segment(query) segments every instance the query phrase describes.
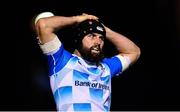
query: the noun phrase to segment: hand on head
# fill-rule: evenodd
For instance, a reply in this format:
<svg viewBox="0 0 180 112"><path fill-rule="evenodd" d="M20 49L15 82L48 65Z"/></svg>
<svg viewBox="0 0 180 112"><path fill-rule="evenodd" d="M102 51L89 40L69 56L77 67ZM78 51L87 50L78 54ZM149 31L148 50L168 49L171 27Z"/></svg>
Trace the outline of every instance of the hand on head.
<svg viewBox="0 0 180 112"><path fill-rule="evenodd" d="M81 15L75 16L77 20L78 24L79 23L85 20L90 19L98 20L99 18L93 15L89 15L89 14L84 13Z"/></svg>

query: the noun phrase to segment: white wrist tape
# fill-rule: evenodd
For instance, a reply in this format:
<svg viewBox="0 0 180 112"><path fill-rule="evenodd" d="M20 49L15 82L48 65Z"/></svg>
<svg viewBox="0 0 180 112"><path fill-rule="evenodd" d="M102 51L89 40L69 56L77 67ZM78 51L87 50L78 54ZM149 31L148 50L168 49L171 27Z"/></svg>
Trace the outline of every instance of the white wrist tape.
<svg viewBox="0 0 180 112"><path fill-rule="evenodd" d="M37 22L37 21L42 18L54 16L54 14L50 12L45 12L41 13L38 15L37 16L35 19L35 26Z"/></svg>
<svg viewBox="0 0 180 112"><path fill-rule="evenodd" d="M121 60L122 66L122 71L126 70L129 66L131 62L130 58L127 56L117 55L117 57Z"/></svg>

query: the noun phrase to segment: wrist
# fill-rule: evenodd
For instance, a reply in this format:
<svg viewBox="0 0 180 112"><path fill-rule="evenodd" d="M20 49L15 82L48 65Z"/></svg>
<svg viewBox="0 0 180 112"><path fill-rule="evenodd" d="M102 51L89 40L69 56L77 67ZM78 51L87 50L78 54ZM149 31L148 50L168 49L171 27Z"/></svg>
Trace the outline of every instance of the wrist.
<svg viewBox="0 0 180 112"><path fill-rule="evenodd" d="M112 30L109 28L105 26L106 34L107 39L108 38L111 37L112 33Z"/></svg>
<svg viewBox="0 0 180 112"><path fill-rule="evenodd" d="M72 19L76 25L77 24L79 23L79 17L77 16L72 16Z"/></svg>

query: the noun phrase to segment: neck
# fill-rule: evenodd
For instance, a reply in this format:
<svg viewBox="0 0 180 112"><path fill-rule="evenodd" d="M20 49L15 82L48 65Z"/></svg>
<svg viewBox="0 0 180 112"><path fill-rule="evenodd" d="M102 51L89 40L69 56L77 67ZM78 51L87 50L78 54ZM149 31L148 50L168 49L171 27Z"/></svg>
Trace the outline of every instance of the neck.
<svg viewBox="0 0 180 112"><path fill-rule="evenodd" d="M80 57L82 57L80 53L76 48L74 51L74 54Z"/></svg>

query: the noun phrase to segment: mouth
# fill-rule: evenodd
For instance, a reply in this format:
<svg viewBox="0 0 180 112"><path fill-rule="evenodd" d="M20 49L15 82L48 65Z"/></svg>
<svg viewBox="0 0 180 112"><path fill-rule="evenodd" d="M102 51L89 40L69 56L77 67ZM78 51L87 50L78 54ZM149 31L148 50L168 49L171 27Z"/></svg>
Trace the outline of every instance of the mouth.
<svg viewBox="0 0 180 112"><path fill-rule="evenodd" d="M98 46L93 46L91 49L91 53L99 54L100 52L100 47Z"/></svg>
<svg viewBox="0 0 180 112"><path fill-rule="evenodd" d="M99 54L101 52L98 50L91 50L92 54L93 53Z"/></svg>

